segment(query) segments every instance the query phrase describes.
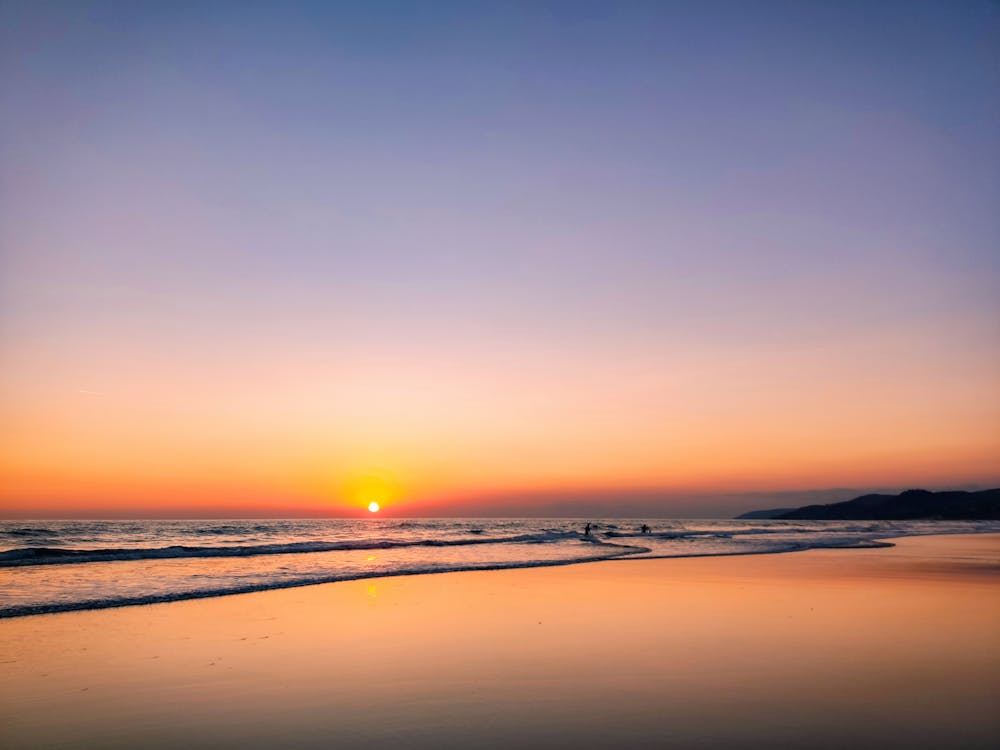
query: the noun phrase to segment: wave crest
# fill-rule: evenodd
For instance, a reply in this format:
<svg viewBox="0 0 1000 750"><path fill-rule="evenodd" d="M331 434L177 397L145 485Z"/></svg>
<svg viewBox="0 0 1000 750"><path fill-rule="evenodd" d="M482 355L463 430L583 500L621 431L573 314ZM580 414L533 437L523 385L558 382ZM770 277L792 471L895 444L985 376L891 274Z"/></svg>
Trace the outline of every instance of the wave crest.
<svg viewBox="0 0 1000 750"><path fill-rule="evenodd" d="M80 549L45 547L24 547L0 552L0 568L25 566L207 557L248 557L265 555L296 554L338 551L391 549L407 547L444 547L503 543L526 544L541 544L579 538L576 532L549 531L538 534L529 534L507 537L491 537L477 536L473 538L405 540L379 539L332 542L302 542L253 545L217 546L199 546L177 545L162 547L130 548Z"/></svg>

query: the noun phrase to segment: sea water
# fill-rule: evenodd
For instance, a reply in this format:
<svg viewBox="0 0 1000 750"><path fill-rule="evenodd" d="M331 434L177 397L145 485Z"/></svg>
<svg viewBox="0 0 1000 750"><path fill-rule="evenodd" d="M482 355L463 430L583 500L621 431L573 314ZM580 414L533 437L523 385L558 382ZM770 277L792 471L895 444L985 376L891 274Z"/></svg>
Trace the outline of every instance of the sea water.
<svg viewBox="0 0 1000 750"><path fill-rule="evenodd" d="M814 548L880 546L880 540L907 535L1000 531L1000 521L955 522L945 521L616 520L590 520L591 534L584 533L588 519L385 519L259 520L0 521L0 617L152 603L373 577L444 572L557 565L645 557L678 557L789 552ZM650 525L649 533L641 533L642 523Z"/></svg>

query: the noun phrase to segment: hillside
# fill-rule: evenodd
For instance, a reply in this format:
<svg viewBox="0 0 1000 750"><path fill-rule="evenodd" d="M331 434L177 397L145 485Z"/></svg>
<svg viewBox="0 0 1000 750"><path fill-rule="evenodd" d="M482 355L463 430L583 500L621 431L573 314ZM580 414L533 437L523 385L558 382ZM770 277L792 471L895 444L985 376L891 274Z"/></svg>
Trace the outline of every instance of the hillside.
<svg viewBox="0 0 1000 750"><path fill-rule="evenodd" d="M908 490L897 495L869 494L847 501L823 505L810 505L791 510L755 511L743 515L738 518L769 518L787 520L970 520L989 520L1000 519L1000 488L972 492L960 491L933 492L919 489Z"/></svg>

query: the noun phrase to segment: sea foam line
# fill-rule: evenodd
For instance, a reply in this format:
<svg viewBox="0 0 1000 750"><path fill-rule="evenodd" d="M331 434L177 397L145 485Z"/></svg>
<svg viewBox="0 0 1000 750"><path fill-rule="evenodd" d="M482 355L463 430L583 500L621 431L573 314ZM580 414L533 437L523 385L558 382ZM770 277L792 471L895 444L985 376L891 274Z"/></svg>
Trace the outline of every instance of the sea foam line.
<svg viewBox="0 0 1000 750"><path fill-rule="evenodd" d="M306 577L300 579L198 590L64 602L18 605L0 608L0 619L73 611L102 609L136 605L153 604L282 589L363 579L459 572L547 567L569 565L603 561L623 556L648 552L647 548L597 542L597 547L618 549L603 555L554 560L518 561L506 563L490 563L426 567L385 571Z"/></svg>
<svg viewBox="0 0 1000 750"><path fill-rule="evenodd" d="M547 532L542 534L531 534L508 537L482 537L453 539L393 540L389 539L335 542L304 542L257 545L207 546L174 545L165 547L135 548L73 549L49 547L23 547L0 552L0 567L10 567L186 558L221 557L236 557L360 550L375 550L411 547L442 547L493 544L519 543L524 544L554 542L581 538L577 532Z"/></svg>

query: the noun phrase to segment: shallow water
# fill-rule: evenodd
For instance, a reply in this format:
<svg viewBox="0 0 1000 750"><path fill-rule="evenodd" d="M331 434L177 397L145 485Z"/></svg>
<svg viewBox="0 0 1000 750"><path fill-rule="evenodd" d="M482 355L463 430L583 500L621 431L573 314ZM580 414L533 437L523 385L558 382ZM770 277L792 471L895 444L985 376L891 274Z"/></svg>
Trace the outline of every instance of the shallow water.
<svg viewBox="0 0 1000 750"><path fill-rule="evenodd" d="M586 519L385 519L259 520L193 521L0 521L0 617L167 601L353 579L451 571L558 565L618 558L707 556L783 552L826 547L878 546L876 540L907 535L1000 531L1000 522L885 521L649 520L650 533L640 534L642 519L593 520L591 536L583 535Z"/></svg>
<svg viewBox="0 0 1000 750"><path fill-rule="evenodd" d="M0 620L0 744L7 750L158 750L405 747L411 750L549 750L554 747L601 750L765 750L773 747L818 750L883 748L993 750L1000 735L1000 716L995 709L1000 661L995 634L1000 631L1000 535L905 538L893 549L817 550L799 554L640 561L439 576L402 576L151 606Z"/></svg>

